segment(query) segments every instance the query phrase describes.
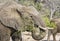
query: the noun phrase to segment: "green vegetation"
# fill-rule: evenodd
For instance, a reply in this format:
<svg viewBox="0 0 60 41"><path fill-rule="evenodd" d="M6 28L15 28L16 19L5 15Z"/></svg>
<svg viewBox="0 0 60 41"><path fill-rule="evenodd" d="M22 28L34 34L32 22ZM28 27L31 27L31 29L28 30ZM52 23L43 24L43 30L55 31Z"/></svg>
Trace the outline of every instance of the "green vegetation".
<svg viewBox="0 0 60 41"><path fill-rule="evenodd" d="M50 27L55 28L56 26L57 25L53 22L50 22L49 18L47 17L43 17L43 18L45 22L47 27Z"/></svg>
<svg viewBox="0 0 60 41"><path fill-rule="evenodd" d="M38 3L34 4L34 6L38 11L41 10L42 6L41 7L41 3Z"/></svg>
<svg viewBox="0 0 60 41"><path fill-rule="evenodd" d="M24 27L24 31L26 31L26 30L31 32L33 30L33 26L31 25L27 25Z"/></svg>
<svg viewBox="0 0 60 41"><path fill-rule="evenodd" d="M19 3L23 5L29 6L33 6L39 11L41 8L41 3L35 3L34 0L19 0L18 4Z"/></svg>

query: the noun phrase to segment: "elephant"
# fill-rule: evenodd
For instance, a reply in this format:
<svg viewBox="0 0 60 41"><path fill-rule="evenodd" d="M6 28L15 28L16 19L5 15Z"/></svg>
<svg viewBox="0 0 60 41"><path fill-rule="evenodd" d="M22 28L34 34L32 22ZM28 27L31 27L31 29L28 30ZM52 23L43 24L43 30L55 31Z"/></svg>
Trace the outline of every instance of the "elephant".
<svg viewBox="0 0 60 41"><path fill-rule="evenodd" d="M21 32L22 34L22 30L25 26L29 27L30 26L34 29L30 32L32 33L32 37L36 40L40 40L44 38L46 34L46 27L45 29L46 26L44 22L40 16L37 14L39 14L37 10L32 6L25 6L17 3L13 1L8 1L10 2L6 2L1 5L0 6L0 41L10 41L10 36L12 39L12 41L22 41L22 36Z"/></svg>
<svg viewBox="0 0 60 41"><path fill-rule="evenodd" d="M50 30L48 36L48 41L49 41L50 36L52 33L53 37L53 41L57 41L56 38L55 38L57 33L60 33L60 18L55 18L51 19L51 22L54 22L56 26L55 28Z"/></svg>

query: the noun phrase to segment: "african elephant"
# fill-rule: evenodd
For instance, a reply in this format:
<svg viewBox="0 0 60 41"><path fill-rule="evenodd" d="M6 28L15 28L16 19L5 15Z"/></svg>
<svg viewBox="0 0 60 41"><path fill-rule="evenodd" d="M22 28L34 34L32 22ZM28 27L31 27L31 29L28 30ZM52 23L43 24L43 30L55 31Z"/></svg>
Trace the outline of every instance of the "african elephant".
<svg viewBox="0 0 60 41"><path fill-rule="evenodd" d="M49 41L50 36L52 33L53 37L53 41L56 41L56 37L55 39L57 33L60 33L60 18L54 18L56 19L52 19L51 22L54 22L56 26L57 27L51 30L50 30L49 34L50 33L48 37L48 41Z"/></svg>
<svg viewBox="0 0 60 41"><path fill-rule="evenodd" d="M21 33L22 31L22 27L23 29L26 25L27 26L31 25L33 28L32 32L31 30L32 34L32 37L36 40L41 40L43 37L44 39L44 37L46 33L46 30L42 27L46 27L42 19L40 19L42 18L38 16L39 13L37 11L34 7L24 6L20 4L17 4L17 3L13 1L8 1L10 2L7 2L1 5L0 8L0 41L9 41L11 36L12 38L12 40L15 41L20 41L18 40L22 41ZM41 28L40 29L40 27L41 27ZM38 34L37 35L37 33L38 33Z"/></svg>

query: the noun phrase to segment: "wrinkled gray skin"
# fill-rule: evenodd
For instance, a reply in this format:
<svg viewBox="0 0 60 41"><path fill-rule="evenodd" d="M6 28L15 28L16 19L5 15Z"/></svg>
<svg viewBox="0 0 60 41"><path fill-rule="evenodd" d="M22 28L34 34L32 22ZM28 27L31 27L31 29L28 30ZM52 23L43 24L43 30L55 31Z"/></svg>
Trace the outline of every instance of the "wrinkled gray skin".
<svg viewBox="0 0 60 41"><path fill-rule="evenodd" d="M46 27L42 19L38 17L38 15L36 15L37 13L36 12L37 12L36 9L30 9L31 7L30 8L28 7L23 6L16 3L15 2L11 1L10 2L7 2L1 5L0 5L0 41L10 41L9 39L10 39L11 36L13 41L19 41L19 40L22 41L22 37L21 37L21 31L25 24L24 24L24 22L26 23L29 24L29 22L27 22L27 21L29 21L29 19L32 19L33 20L34 24L33 24L36 28L32 28L37 30L32 30L32 36L35 40L41 40L42 38L44 38L45 35L46 34L46 30L42 28L39 27L40 25L41 27ZM28 20L27 21L26 22L25 21L23 21L23 19L22 18L28 18ZM45 33L45 34L43 34L39 32L42 32ZM43 35L42 37L41 35ZM35 12L34 11L35 10ZM25 13L27 13L25 14ZM37 33L39 33L37 34ZM36 13L36 14L35 13ZM26 16L25 16L26 15Z"/></svg>
<svg viewBox="0 0 60 41"><path fill-rule="evenodd" d="M56 24L56 28L53 29L49 31L48 40L49 41L51 33L53 36L53 41L57 41L56 38L56 34L59 33L60 33L60 18L56 18L58 19L52 19L51 22L54 22Z"/></svg>

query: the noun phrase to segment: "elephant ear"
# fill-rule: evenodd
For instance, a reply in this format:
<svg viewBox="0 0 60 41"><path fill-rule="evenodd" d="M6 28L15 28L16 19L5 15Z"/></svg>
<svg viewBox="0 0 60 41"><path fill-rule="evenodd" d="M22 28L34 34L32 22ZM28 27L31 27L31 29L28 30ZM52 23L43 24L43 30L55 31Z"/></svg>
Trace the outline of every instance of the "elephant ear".
<svg viewBox="0 0 60 41"><path fill-rule="evenodd" d="M3 25L8 27L11 28L15 29L16 30L20 30L21 28L22 26L23 28L23 23L21 18L19 14L18 13L17 9L13 7L9 6L11 7L8 7L1 9L0 14L0 20Z"/></svg>
<svg viewBox="0 0 60 41"><path fill-rule="evenodd" d="M12 28L16 30L20 30L22 26L23 25L21 19L20 22L18 20L20 19L16 19L10 18L12 19L6 18L0 18L1 23L5 26L9 28Z"/></svg>

